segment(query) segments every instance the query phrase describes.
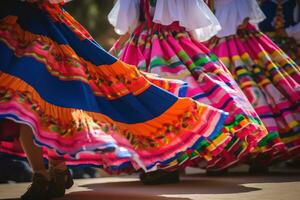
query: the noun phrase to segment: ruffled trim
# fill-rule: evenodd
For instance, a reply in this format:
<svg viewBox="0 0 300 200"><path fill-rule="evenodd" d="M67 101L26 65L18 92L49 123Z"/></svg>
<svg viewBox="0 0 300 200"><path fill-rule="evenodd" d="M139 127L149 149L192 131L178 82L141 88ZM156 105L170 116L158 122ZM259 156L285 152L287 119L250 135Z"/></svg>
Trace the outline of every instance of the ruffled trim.
<svg viewBox="0 0 300 200"><path fill-rule="evenodd" d="M225 168L239 161L244 156L253 151L256 144L268 133L264 127L249 102L244 105L239 101L236 102L237 105L243 105L242 108L238 106L236 109L232 109L233 104L233 99L245 99L243 94L237 94L238 98L232 98L227 92L239 87L233 84L233 80L230 73L226 67L220 63L216 56L209 51L206 47L191 38L191 36L181 27L177 24L172 24L172 28L156 24L152 27L154 33L149 33L147 28L148 24L144 23L139 26L134 33L131 38L126 44L116 46L115 50L119 55L121 59L128 63L134 64L141 70L152 72L159 73L164 77L181 79L185 78L189 80L194 79L201 83L205 84L204 88L212 88L204 93L200 89L199 96L196 90L197 86L193 85L194 81L191 81L192 88L194 88L193 95L189 94L187 87L187 95L192 96L196 99L205 96L208 100L213 97L209 96L222 87L211 84L207 80L216 78L221 83L228 86L228 91L227 90L220 94L217 98L222 100L212 105L217 108L221 108L230 111L229 116L221 132L227 133L234 138L222 153L220 157L213 157L211 161L207 163L207 167L215 169ZM186 52L184 47L188 47L187 50L198 48L197 53L193 52L189 54ZM152 49L157 47L157 52ZM226 149L231 149L228 153ZM172 44L170 47L168 44Z"/></svg>
<svg viewBox="0 0 300 200"><path fill-rule="evenodd" d="M257 30L251 24L247 24L239 30L238 34L220 39L215 37L209 42L209 47L223 62L231 71L236 80L238 80L241 88L252 102L255 109L262 119L269 133L258 145L253 154L262 154L268 158L265 164L278 160L284 160L295 154L295 149L299 149L300 140L299 131L300 123L299 125L300 95L299 88L300 72L300 68L267 37L262 33ZM266 95L266 99L259 99L255 96L262 97Z"/></svg>
<svg viewBox="0 0 300 200"><path fill-rule="evenodd" d="M113 122L108 118L97 113L93 113L54 106L42 100L37 93L28 85L20 80L2 73L0 79L2 89L0 101L1 103L1 118L7 118L22 123L30 125L34 131L37 144L56 150L58 155L68 154L79 159L84 151L97 152L103 152L116 151L114 155L105 163L104 157L100 160L107 166L113 166L123 160L117 157L118 150L130 158L123 162L129 162L136 168L145 166L144 170L152 170L156 168L159 163L165 163L170 168L169 160L173 160L172 167L183 164L176 161L178 157L176 153L188 151L187 149L196 149L200 152L198 155L208 159L221 152L220 146L224 146L228 141L226 134L219 134L217 144L211 142L210 135L217 135L225 119L225 115L216 110L196 104L187 99L181 99L173 106L161 116L147 122L133 125L127 124L123 125L117 122ZM155 165L153 165L153 158L157 160ZM200 142L200 147L195 145ZM13 89L17 85L17 90ZM183 117L180 113L185 113ZM205 120L209 119L209 124Z"/></svg>
<svg viewBox="0 0 300 200"><path fill-rule="evenodd" d="M51 4L46 1L44 1L38 6L43 10L45 10L50 18L55 22L59 22L64 24L70 28L77 36L83 40L87 39L89 40L93 40L92 36L87 31L83 26L79 23L67 12L61 8L59 4Z"/></svg>
<svg viewBox="0 0 300 200"><path fill-rule="evenodd" d="M79 159L83 152L90 151L92 155L97 155L97 151L107 153L107 149L114 149L112 157L106 156L100 159L99 163L105 163L107 167L122 165L129 162L135 169L144 168L144 170L151 170L157 166L152 166L154 161L165 163L169 166L172 159L172 166L178 166L189 160L177 162L177 153L186 151L193 145L200 141L205 143L199 151L201 156L208 159L220 152L220 147L228 142L229 135L225 134L220 134L218 143L211 143L210 136L218 133L220 126L225 118L225 114L212 108L196 103L189 99L179 99L166 111L160 116L146 122L135 124L128 124L117 122L102 114L61 107L48 103L40 97L36 90L22 80L2 72L0 76L1 94L1 114L2 118L12 119L20 123L25 123L31 126L34 130L36 142L41 145L54 150L60 155L68 154ZM139 72L134 66L129 66L121 62L117 62L111 65L97 67L78 57L68 45L59 45L45 36L36 35L21 29L16 22L16 17L9 16L1 20L0 28L2 37L1 39L19 57L26 56L32 57L44 64L53 75L64 80L79 80L89 84L94 90L95 95L98 88L99 83L93 84L95 79L92 77L104 78L104 82L111 80L118 76L118 82L123 85L128 94L129 85L134 85L135 89L129 92L137 95L143 92L151 85ZM122 97L123 95L107 95L112 87L119 84L108 83L107 88L103 93L108 99ZM51 50L55 52L65 52L62 57L56 57L46 52ZM117 157L119 151L126 155L128 159ZM127 78L134 83L126 86ZM120 94L120 89L114 89ZM183 144L178 139L185 140ZM76 60L76 65L71 61ZM137 76L140 81L136 82ZM210 118L209 125L207 119ZM62 60L62 63L57 62Z"/></svg>
<svg viewBox="0 0 300 200"><path fill-rule="evenodd" d="M17 23L17 17L9 16L1 20L0 31L1 36L0 40L6 43L10 48L14 50L17 56L26 56L26 55L35 57L40 62L44 63L48 70L52 75L64 80L78 80L89 84L96 96L104 96L109 99L115 99L126 95L130 93L137 95L141 93L151 86L149 83L138 71L134 66L127 65L119 61L118 61L111 65L106 65L96 66L80 57L76 53L69 45L60 45L46 36L36 35L22 29ZM21 46L24 48L19 48Z"/></svg>
<svg viewBox="0 0 300 200"><path fill-rule="evenodd" d="M214 15L203 1L193 0L188 0L184 1L180 0L157 0L156 3L153 18L153 22L158 24L165 25L170 25L174 22L179 22L180 26L184 27L194 35L194 37L200 41L205 41L217 34L217 32L221 30L221 27L218 21ZM115 27L115 32L120 35L123 35L128 32L133 32L139 23L139 18L140 12L139 8L140 4L138 0L118 0L109 14L108 17L109 22Z"/></svg>
<svg viewBox="0 0 300 200"><path fill-rule="evenodd" d="M4 42L14 50L17 56L22 56L29 55L34 57L41 62L45 64L52 75L58 77L63 80L79 80L89 84L94 91L94 94L98 96L104 96L110 99L115 99L130 93L137 95L146 90L150 85L148 81L179 96L184 96L186 88L186 83L178 80L171 80L163 79L153 74L143 73L143 75L138 72L134 66L130 66L118 61L112 65L101 65L101 69L97 69L96 67L100 68L100 66L96 66L89 62L78 56L70 46L66 45L59 45L54 41L47 37L30 33L21 29L21 28L16 22L17 18L12 16L1 19L0 32L2 36L0 40ZM118 77L114 75L115 71L118 71ZM20 46L24 47L22 49L18 48ZM133 92L134 89L137 92Z"/></svg>
<svg viewBox="0 0 300 200"><path fill-rule="evenodd" d="M265 15L264 14L260 8L256 0L215 0L215 15L221 25L222 29L217 35L220 38L235 34L237 30L238 26L239 26L243 23L246 18L249 18L250 22L251 23L256 25L265 19Z"/></svg>
<svg viewBox="0 0 300 200"><path fill-rule="evenodd" d="M193 35L200 41L205 41L209 39L221 30L221 27L218 21L207 5L203 1L195 0L184 0L186 1L178 0L157 0L156 4L153 18L153 22L160 24L165 26L170 25L174 22L179 22L179 26L186 28L187 31L192 31Z"/></svg>

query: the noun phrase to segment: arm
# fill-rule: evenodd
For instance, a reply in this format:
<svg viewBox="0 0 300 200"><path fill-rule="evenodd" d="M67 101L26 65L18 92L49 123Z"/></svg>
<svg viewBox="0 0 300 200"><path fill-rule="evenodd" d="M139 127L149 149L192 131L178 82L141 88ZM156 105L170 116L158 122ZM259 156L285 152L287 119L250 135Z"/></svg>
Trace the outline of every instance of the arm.
<svg viewBox="0 0 300 200"><path fill-rule="evenodd" d="M300 21L299 23L295 24L297 25L291 26L285 29L285 31L287 35L287 36L292 37L298 42L300 42Z"/></svg>
<svg viewBox="0 0 300 200"><path fill-rule="evenodd" d="M130 38L130 34L128 32L126 33L125 34L120 36L119 38L111 48L109 51L109 53L115 56L118 56L118 52L123 48L123 46L128 39Z"/></svg>

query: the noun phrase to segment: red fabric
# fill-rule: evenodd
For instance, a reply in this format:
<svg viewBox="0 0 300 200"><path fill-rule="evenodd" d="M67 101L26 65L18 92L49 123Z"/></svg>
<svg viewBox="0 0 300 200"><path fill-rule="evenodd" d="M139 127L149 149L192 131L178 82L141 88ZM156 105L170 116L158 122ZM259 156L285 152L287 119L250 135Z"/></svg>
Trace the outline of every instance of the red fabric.
<svg viewBox="0 0 300 200"><path fill-rule="evenodd" d="M4 141L10 140L10 141L15 139L20 136L19 135L20 125L11 120L7 119L4 119L0 120L0 140L6 140Z"/></svg>

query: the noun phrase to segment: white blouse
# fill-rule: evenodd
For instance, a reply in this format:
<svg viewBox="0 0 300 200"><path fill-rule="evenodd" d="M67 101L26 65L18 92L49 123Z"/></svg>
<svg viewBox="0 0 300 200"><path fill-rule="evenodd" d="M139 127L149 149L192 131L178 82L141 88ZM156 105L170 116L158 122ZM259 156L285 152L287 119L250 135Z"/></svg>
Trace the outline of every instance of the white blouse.
<svg viewBox="0 0 300 200"><path fill-rule="evenodd" d="M221 25L222 29L217 35L219 37L224 37L235 34L238 26L242 24L245 18L249 18L251 23L255 25L257 25L257 24L265 19L265 15L264 14L260 8L256 0L215 0L215 14Z"/></svg>
<svg viewBox="0 0 300 200"><path fill-rule="evenodd" d="M176 21L179 21L180 26L185 27L187 31L191 31L198 40L203 41L207 40L216 34L221 28L221 27L216 18L210 10L208 6L201 0L157 0L155 8L152 14L153 22L164 25L169 25ZM109 12L108 18L109 22L115 27L115 31L121 35L127 32L131 32L135 29L138 24L139 12L139 0L117 0L117 1L110 13Z"/></svg>
<svg viewBox="0 0 300 200"><path fill-rule="evenodd" d="M120 35L124 35L128 32L132 32L137 26L139 22L139 0L117 0L113 8L110 12L108 16L108 20L114 27L115 32Z"/></svg>

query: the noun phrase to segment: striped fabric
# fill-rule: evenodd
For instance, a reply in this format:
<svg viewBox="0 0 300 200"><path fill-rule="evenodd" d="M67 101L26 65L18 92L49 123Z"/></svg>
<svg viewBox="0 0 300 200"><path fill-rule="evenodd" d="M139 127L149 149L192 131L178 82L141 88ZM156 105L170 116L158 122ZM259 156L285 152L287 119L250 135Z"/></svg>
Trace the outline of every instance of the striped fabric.
<svg viewBox="0 0 300 200"><path fill-rule="evenodd" d="M252 151L263 136L267 134L265 128L249 102L238 86L225 66L202 44L194 40L185 29L181 27L175 22L169 26L165 26L154 23L146 19L146 22L141 23L130 37L130 39L123 44L118 41L111 50L123 61L137 66L139 70L159 74L162 78L177 79L183 80L188 83L186 91L186 95L198 101L229 112L223 131L230 135L231 139L224 150L222 157L216 157L212 158L213 161L204 166L211 169L223 169L237 162ZM218 146L222 140L218 135L213 142Z"/></svg>
<svg viewBox="0 0 300 200"><path fill-rule="evenodd" d="M290 57L299 67L300 64L300 44L294 38L286 36L282 36L278 34L275 32L266 32L265 34L272 39L272 41Z"/></svg>
<svg viewBox="0 0 300 200"><path fill-rule="evenodd" d="M65 158L68 164L91 164L100 166L111 172L127 172L135 170L142 170L149 171L159 168L170 169L185 165L195 159L211 162L213 157L222 157L221 153L232 137L223 129L227 113L209 106L194 101L190 98L179 98L172 94L184 95L186 88L186 84L180 81L163 79L153 75L141 73L135 67L118 60L109 54L66 12L57 5L52 5L45 2L40 4L23 2L16 0L2 0L0 4L0 122L1 134L6 133L5 128L10 127L11 134L18 135L18 124L27 124L33 128L35 142L44 148L45 157L61 156ZM24 155L18 143L9 134L1 136L0 151L14 155L20 156ZM11 129L12 121L15 127ZM214 143L217 137L219 142Z"/></svg>
<svg viewBox="0 0 300 200"><path fill-rule="evenodd" d="M299 155L300 133L300 68L280 49L265 35L261 32L257 31L255 27L249 24L245 24L235 35L219 39L215 38L211 39L208 46L223 62L231 72L242 90L257 112L268 130L269 134L259 145L258 152L263 152L271 157L268 161L275 159L286 159L290 156ZM268 144L274 144L273 147L277 147L282 146L283 142L285 145L281 152L277 148L273 148Z"/></svg>

